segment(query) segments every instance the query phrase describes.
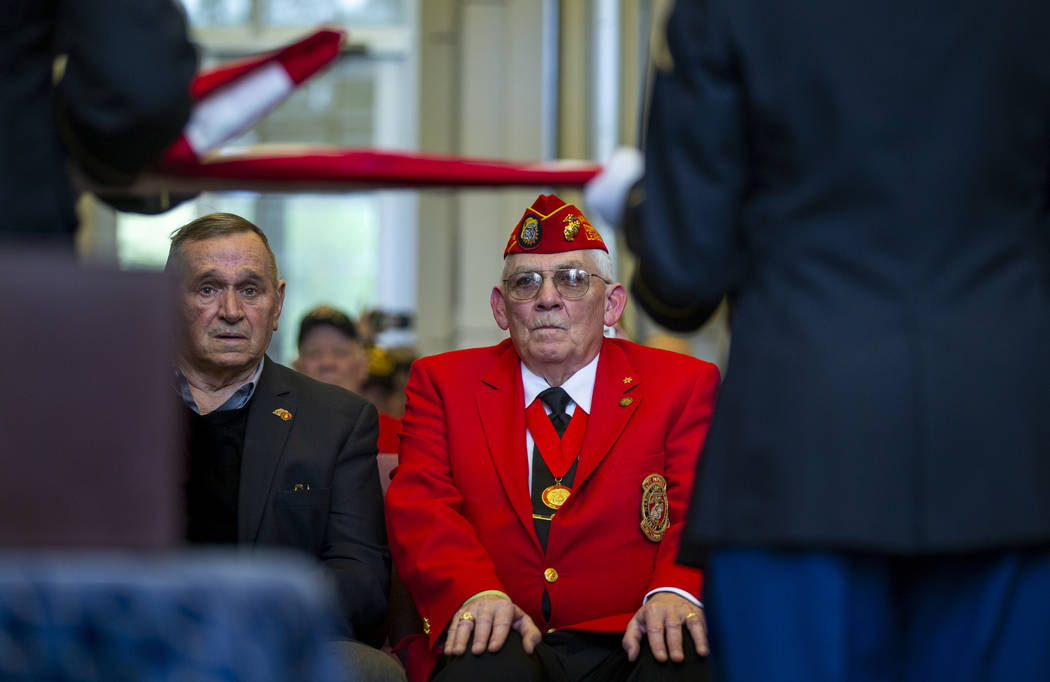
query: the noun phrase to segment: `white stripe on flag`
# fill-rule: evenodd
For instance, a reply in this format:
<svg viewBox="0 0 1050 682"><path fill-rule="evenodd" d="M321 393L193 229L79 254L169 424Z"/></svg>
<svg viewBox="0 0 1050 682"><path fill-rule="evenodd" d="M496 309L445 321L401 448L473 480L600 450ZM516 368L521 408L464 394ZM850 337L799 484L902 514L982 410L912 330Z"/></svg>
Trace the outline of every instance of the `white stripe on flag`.
<svg viewBox="0 0 1050 682"><path fill-rule="evenodd" d="M295 85L281 64L276 62L270 62L240 78L208 96L196 105L186 126L184 133L189 144L198 155L225 143L253 126L270 110L291 93Z"/></svg>

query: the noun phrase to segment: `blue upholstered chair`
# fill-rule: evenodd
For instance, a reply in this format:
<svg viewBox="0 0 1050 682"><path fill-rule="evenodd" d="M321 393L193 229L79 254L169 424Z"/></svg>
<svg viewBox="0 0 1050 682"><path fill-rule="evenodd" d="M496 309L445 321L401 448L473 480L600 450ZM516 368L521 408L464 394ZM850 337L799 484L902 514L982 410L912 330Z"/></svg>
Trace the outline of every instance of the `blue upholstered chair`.
<svg viewBox="0 0 1050 682"><path fill-rule="evenodd" d="M326 682L342 678L337 660L327 641L333 631L335 596L314 565L296 557L223 554L135 555L73 552L15 555L9 552L0 555L0 681L119 682L167 681Z"/></svg>

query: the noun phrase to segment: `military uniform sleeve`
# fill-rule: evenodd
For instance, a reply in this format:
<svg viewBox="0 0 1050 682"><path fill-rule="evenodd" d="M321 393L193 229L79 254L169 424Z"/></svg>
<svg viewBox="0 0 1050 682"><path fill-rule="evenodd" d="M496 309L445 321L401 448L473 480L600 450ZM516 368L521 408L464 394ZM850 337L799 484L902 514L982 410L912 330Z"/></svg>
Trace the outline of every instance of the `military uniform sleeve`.
<svg viewBox="0 0 1050 682"><path fill-rule="evenodd" d="M187 36L186 20L180 7L171 0L64 0L58 4L57 49L67 57L57 92L58 124L69 153L82 169L97 179L109 183L128 183L178 136L189 116L191 105L189 86L197 70L197 52Z"/></svg>
<svg viewBox="0 0 1050 682"><path fill-rule="evenodd" d="M640 259L631 290L637 301L658 322L679 332L699 328L741 278L742 256L736 228L740 203L747 184L745 118L726 10L721 0L707 0L699 2L677 2L666 31L672 64L657 64L645 140L645 176L633 194L626 216L627 242Z"/></svg>

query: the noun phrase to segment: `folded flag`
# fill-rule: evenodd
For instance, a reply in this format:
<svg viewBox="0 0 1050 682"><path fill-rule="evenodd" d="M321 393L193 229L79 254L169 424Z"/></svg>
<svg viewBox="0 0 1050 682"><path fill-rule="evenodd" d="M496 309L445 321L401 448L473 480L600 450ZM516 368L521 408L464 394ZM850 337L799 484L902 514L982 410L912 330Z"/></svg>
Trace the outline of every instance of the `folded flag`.
<svg viewBox="0 0 1050 682"><path fill-rule="evenodd" d="M201 155L233 139L253 126L271 110L290 95L297 86L334 60L345 37L344 32L322 29L294 43L272 52L231 63L199 74L191 85L191 93L196 101L190 119L181 135L163 155L159 165L164 167L194 164Z"/></svg>
<svg viewBox="0 0 1050 682"><path fill-rule="evenodd" d="M91 186L98 195L111 198L132 195L174 194L187 197L204 190L304 191L385 188L479 186L582 186L601 171L598 164L580 161L521 162L315 145L261 145L239 149L222 146L249 129L291 94L297 86L330 64L337 56L346 34L323 28L294 43L277 50L200 72L190 88L196 102L190 119L179 138L133 189Z"/></svg>
<svg viewBox="0 0 1050 682"><path fill-rule="evenodd" d="M201 160L157 169L160 173L183 187L191 186L201 190L303 191L384 188L490 186L582 186L600 171L601 167L593 162L565 160L542 162L518 162L355 148L264 145L241 149L224 149Z"/></svg>

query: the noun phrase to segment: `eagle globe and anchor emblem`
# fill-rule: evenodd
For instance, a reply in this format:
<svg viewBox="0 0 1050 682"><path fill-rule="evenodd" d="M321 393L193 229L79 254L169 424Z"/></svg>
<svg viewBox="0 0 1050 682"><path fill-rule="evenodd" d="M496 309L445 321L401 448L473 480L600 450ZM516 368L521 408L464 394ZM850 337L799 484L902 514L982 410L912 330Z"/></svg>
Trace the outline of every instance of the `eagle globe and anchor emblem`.
<svg viewBox="0 0 1050 682"><path fill-rule="evenodd" d="M643 492L641 502L641 519L640 527L646 538L653 542L661 542L670 524L669 517L669 505L666 480L661 474L653 473L645 477L642 483Z"/></svg>

